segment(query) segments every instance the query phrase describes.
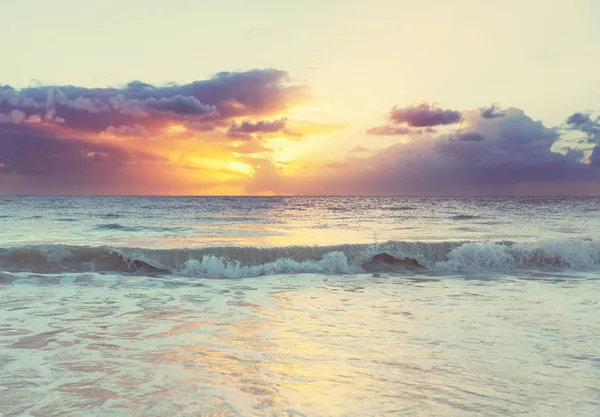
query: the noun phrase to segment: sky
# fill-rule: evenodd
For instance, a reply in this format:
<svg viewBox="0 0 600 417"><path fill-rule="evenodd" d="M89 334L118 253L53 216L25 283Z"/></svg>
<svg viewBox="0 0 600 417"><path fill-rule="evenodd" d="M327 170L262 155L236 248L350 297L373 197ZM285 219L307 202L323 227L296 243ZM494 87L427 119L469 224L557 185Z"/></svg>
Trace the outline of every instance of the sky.
<svg viewBox="0 0 600 417"><path fill-rule="evenodd" d="M545 1L531 0L488 2L473 0L404 1L400 0L305 0L301 2L266 0L106 0L94 3L71 0L0 0L0 38L4 40L0 59L0 194L174 195L600 195L600 9L597 0Z"/></svg>

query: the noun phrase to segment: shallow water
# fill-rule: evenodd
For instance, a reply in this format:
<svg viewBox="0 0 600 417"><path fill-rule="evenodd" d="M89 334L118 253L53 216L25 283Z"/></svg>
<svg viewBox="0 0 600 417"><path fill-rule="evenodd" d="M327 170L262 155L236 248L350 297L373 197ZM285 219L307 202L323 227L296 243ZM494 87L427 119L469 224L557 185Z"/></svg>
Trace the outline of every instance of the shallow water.
<svg viewBox="0 0 600 417"><path fill-rule="evenodd" d="M596 415L600 407L600 323L598 319L600 292L598 281L586 279L517 279L500 276L484 279L396 277L300 275L262 277L235 281L191 278L157 278L78 274L61 277L22 277L0 287L2 299L0 405L5 416L111 415L161 416L168 415L305 415L309 416L420 415L470 416L541 415Z"/></svg>
<svg viewBox="0 0 600 417"><path fill-rule="evenodd" d="M258 199L253 210L249 199L203 199L136 199L0 197L0 284L0 416L155 416L178 415L235 416L368 416L372 415L445 416L597 416L600 405L600 254L597 199L492 199L456 200L436 199ZM382 249L399 256L415 256L430 268L425 274L361 274L360 262ZM403 222L425 230L423 238L393 231L386 207L420 206L414 219ZM376 244L354 222L340 219L359 214L377 229L386 231ZM220 223L195 223L195 218L228 218ZM292 200L297 209L281 209ZM133 259L148 262L132 268ZM288 241L302 246L285 246Z"/></svg>

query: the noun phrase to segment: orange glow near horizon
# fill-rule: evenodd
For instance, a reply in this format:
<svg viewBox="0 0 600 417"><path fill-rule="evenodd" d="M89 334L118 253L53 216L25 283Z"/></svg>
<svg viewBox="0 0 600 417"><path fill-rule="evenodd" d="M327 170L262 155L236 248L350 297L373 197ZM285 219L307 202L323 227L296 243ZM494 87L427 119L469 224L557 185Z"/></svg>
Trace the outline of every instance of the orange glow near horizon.
<svg viewBox="0 0 600 417"><path fill-rule="evenodd" d="M550 149L559 138L555 131L532 119L522 110L514 108L488 110L505 112L500 116L483 117L478 110L453 110L426 103L393 108L398 113L396 121L383 111L380 121L370 125L315 121L297 117L305 99L300 90L283 94L285 86L280 91L264 100L247 100L245 107L240 103L220 102L222 114L215 116L214 109L191 96L150 97L145 105L138 99L115 100L117 108L103 107L81 97L70 102L80 113L69 113L63 100L62 108L43 110L37 118L23 111L0 114L0 129L4 128L7 152L0 156L0 193L63 194L222 195L423 195L453 193L486 195L507 193L594 194L599 189L592 166L592 146L580 147L577 153L564 145L560 154ZM547 181L539 181L537 171L516 158L516 165L521 174L505 184L498 185L496 178L503 176L512 156L531 153L532 148L540 155L538 169L546 169L546 161L558 161L572 176L560 177L549 171ZM464 174L475 168L484 178L487 174L494 178L482 186L472 179L478 175Z"/></svg>

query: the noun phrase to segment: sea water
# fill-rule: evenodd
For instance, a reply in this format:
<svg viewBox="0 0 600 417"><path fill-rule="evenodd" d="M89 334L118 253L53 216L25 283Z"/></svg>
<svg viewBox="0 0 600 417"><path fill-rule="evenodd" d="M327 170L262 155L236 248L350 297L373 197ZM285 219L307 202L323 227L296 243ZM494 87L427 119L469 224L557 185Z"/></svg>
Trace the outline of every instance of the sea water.
<svg viewBox="0 0 600 417"><path fill-rule="evenodd" d="M373 415L444 416L600 416L600 198L403 198L279 197L259 198L181 197L0 197L0 416L369 416ZM359 266L379 252L415 258L428 268L423 272L367 274Z"/></svg>

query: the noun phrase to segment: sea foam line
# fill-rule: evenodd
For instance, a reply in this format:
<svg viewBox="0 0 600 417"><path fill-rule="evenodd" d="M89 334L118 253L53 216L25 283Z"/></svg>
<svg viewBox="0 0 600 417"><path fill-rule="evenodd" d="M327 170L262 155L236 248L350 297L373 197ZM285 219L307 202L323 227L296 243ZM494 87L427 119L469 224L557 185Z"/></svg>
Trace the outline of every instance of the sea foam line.
<svg viewBox="0 0 600 417"><path fill-rule="evenodd" d="M80 272L134 272L150 274L167 273L205 277L230 278L277 274L311 273L340 274L361 272L360 265L377 253L386 252L398 258L410 257L434 271L461 272L567 269L586 271L591 270L600 270L600 240L581 239L526 242L414 242L392 241L373 245L357 244L322 246L254 247L245 246L162 249L125 248L56 245L33 246L0 249L0 271L11 272L25 271L43 273Z"/></svg>

